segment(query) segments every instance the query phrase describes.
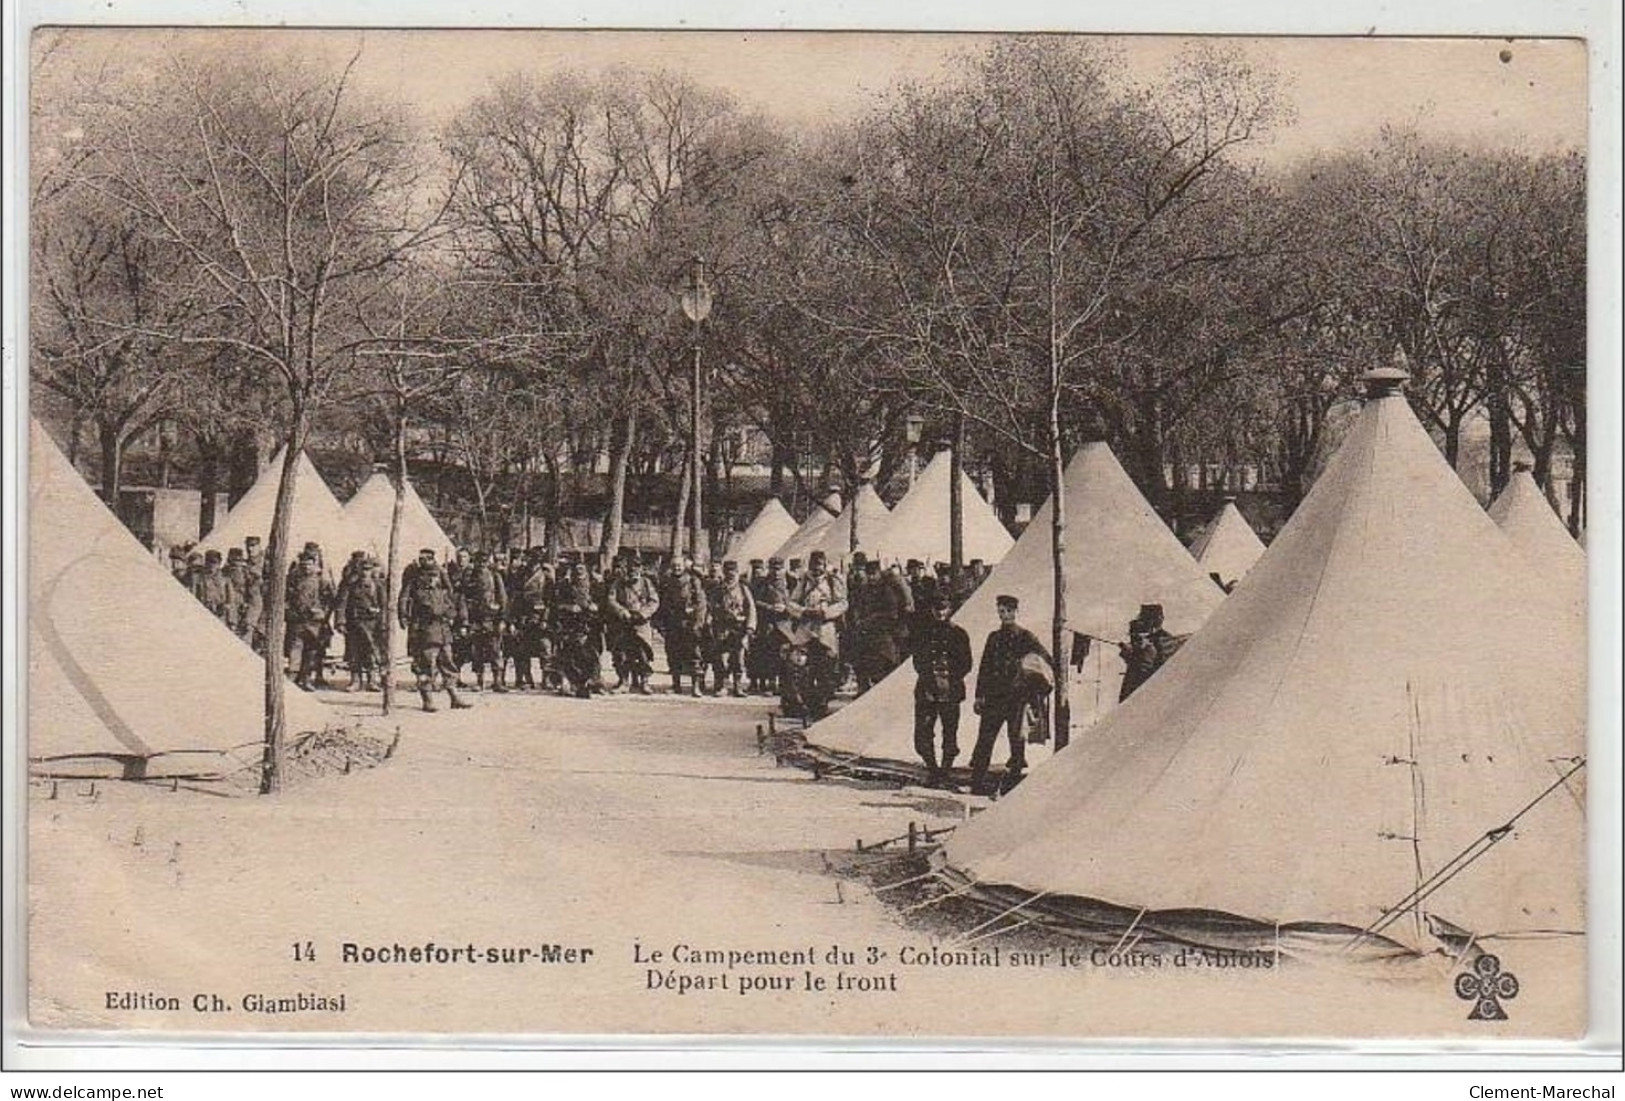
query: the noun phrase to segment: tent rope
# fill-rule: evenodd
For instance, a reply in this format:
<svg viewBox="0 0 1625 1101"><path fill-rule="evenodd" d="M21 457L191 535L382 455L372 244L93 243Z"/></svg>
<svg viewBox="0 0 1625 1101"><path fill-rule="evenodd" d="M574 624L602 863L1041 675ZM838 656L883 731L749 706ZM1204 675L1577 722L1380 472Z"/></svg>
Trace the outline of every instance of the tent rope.
<svg viewBox="0 0 1625 1101"><path fill-rule="evenodd" d="M1575 766L1548 786L1501 825L1487 831L1464 848L1403 898L1385 910L1378 920L1355 936L1345 948L1345 952L1351 951L1366 939L1379 934L1448 883L1510 834L1518 821L1587 764L1582 757Z"/></svg>
<svg viewBox="0 0 1625 1101"><path fill-rule="evenodd" d="M957 943L972 943L982 938L975 936L980 932L1014 914L1037 901L1049 893L1045 890L1029 896L1012 906L1000 912L993 917L975 926L957 938Z"/></svg>
<svg viewBox="0 0 1625 1101"><path fill-rule="evenodd" d="M968 940L960 940L953 943L962 948L969 946L1028 927L1034 924L1034 920L1030 918L1023 918L1010 925L996 929Z"/></svg>

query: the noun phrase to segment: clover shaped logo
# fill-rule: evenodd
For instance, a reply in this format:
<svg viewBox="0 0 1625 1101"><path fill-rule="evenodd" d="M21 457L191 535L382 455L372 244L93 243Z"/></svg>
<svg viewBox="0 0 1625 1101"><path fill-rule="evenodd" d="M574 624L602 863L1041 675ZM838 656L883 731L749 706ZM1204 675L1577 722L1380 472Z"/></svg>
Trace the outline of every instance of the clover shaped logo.
<svg viewBox="0 0 1625 1101"><path fill-rule="evenodd" d="M1455 991L1458 997L1475 1003L1468 1020L1507 1020L1507 1015L1501 1005L1501 1000L1511 1000L1517 996L1520 986L1516 976L1510 972L1502 972L1499 957L1486 953L1475 961L1471 969L1457 975L1454 984Z"/></svg>

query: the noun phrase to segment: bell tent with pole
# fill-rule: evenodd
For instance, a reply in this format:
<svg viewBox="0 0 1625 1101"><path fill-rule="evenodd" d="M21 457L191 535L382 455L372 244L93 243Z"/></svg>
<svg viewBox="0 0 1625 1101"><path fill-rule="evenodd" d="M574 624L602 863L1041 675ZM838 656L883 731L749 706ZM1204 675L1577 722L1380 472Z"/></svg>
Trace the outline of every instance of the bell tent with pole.
<svg viewBox="0 0 1625 1101"><path fill-rule="evenodd" d="M1491 517L1523 556L1535 578L1556 606L1578 619L1583 626L1586 616L1587 586L1587 561L1585 552L1571 536L1527 470L1520 468L1514 472L1509 482L1487 511Z"/></svg>
<svg viewBox="0 0 1625 1101"><path fill-rule="evenodd" d="M379 471L370 476L343 509L353 547L367 552L386 565L395 496L395 486L387 474ZM454 556L455 545L431 513L409 480L405 489L399 539L400 567L414 560L422 549L432 548L442 564Z"/></svg>
<svg viewBox="0 0 1625 1101"><path fill-rule="evenodd" d="M265 731L262 659L197 602L102 503L36 422L30 425L29 494L27 753L31 774L65 777L152 779L219 775L258 765ZM322 730L335 723L325 706L302 693L288 692L285 704L289 734Z"/></svg>
<svg viewBox="0 0 1625 1101"><path fill-rule="evenodd" d="M870 560L891 563L916 559L926 563L950 561L950 541L952 455L945 450L933 458L889 516L872 534L860 530L860 548ZM963 519L963 562L979 559L990 566L1000 563L1016 542L968 476L961 472Z"/></svg>
<svg viewBox="0 0 1625 1101"><path fill-rule="evenodd" d="M879 532L889 521L892 514L872 485L865 482L842 511L822 532L808 550L822 550L831 566L845 561L852 553L852 530L854 509L857 517L857 531L860 549L868 531Z"/></svg>
<svg viewBox="0 0 1625 1101"><path fill-rule="evenodd" d="M1389 368L1367 375L1371 395L1339 452L1244 584L1146 686L1052 763L948 838L938 867L965 892L1022 907L1023 916L1208 946L1334 950L1351 958L1404 958L1442 948L1465 955L1510 937L1561 937L1583 931L1585 663L1520 641L1544 613L1527 593L1513 549L1441 456L1396 388L1404 373Z"/></svg>
<svg viewBox="0 0 1625 1101"><path fill-rule="evenodd" d="M1117 704L1124 667L1117 647L1143 604L1161 604L1165 628L1176 636L1195 632L1225 597L1147 502L1104 442L1091 442L1079 450L1066 469L1064 481L1068 530L1064 564L1069 631L1089 637L1087 652L1069 674L1073 738ZM1052 507L1047 501L1003 560L952 617L967 630L977 662L988 634L998 627L996 596L1009 593L1020 600L1019 618L1048 648L1053 607ZM867 693L807 730L808 747L861 761L916 763L912 725L915 670L906 662ZM975 720L967 703L960 725L961 765L967 759L975 738ZM1049 759L1048 747L1031 746L1027 754L1030 767ZM974 691L975 669L967 680L967 692Z"/></svg>
<svg viewBox="0 0 1625 1101"><path fill-rule="evenodd" d="M787 564L793 559L805 560L808 554L818 543L824 533L842 511L840 494L831 492L820 504L815 505L808 516L794 533L778 549L773 556L782 558Z"/></svg>
<svg viewBox="0 0 1625 1101"><path fill-rule="evenodd" d="M738 562L743 570L753 558L766 560L797 532L798 524L775 496L766 502L748 527L730 540L725 557Z"/></svg>
<svg viewBox="0 0 1625 1101"><path fill-rule="evenodd" d="M1191 552L1199 563L1229 591L1241 580L1264 552L1265 548L1232 499L1227 497L1220 512L1192 545Z"/></svg>
<svg viewBox="0 0 1625 1101"><path fill-rule="evenodd" d="M312 541L321 547L324 570L335 576L352 551L362 544L356 539L343 509L305 453L300 455L295 471L295 484L288 534L287 555L290 561L298 556L305 544ZM256 536L268 547L285 449L280 449L250 489L228 513L224 521L201 542L202 550L219 550L224 555L230 548L242 546L248 536Z"/></svg>

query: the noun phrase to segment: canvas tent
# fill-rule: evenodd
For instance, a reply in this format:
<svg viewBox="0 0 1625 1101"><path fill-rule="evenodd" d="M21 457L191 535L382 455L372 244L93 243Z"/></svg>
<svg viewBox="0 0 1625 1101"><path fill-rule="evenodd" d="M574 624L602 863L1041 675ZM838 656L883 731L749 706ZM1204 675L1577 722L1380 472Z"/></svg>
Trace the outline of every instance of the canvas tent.
<svg viewBox="0 0 1625 1101"><path fill-rule="evenodd" d="M1232 499L1227 499L1218 515L1192 545L1191 552L1204 569L1217 576L1223 586L1232 587L1241 580L1264 552L1265 548Z"/></svg>
<svg viewBox="0 0 1625 1101"><path fill-rule="evenodd" d="M101 503L39 425L30 425L29 494L27 749L31 772L60 776L154 778L218 773L257 762L263 738L263 666L259 657L196 601ZM323 704L292 690L285 700L289 734L324 729L331 720Z"/></svg>
<svg viewBox="0 0 1625 1101"><path fill-rule="evenodd" d="M373 474L342 508L354 549L365 550L386 565L395 496L394 484L386 474L379 472ZM402 566L414 560L422 549L433 548L440 562L449 561L454 556L455 545L431 514L412 484L408 480L404 497L399 542L399 559Z"/></svg>
<svg viewBox="0 0 1625 1101"><path fill-rule="evenodd" d="M890 519L890 511L871 484L865 483L833 522L824 529L809 550L821 550L832 564L841 562L848 558L852 548L851 540L854 509L857 516L857 528L860 548L867 532L879 532Z"/></svg>
<svg viewBox="0 0 1625 1101"><path fill-rule="evenodd" d="M1083 669L1069 673L1074 736L1116 705L1124 670L1114 641L1126 638L1126 627L1144 602L1163 604L1166 628L1178 636L1195 632L1225 597L1145 500L1104 442L1085 444L1065 470L1066 513L1069 531L1064 562L1069 630L1096 638ZM978 661L986 635L998 626L995 597L1006 592L1020 599L1020 621L1049 645L1053 600L1050 503L1044 505L1002 562L956 613L953 620L968 631ZM914 670L907 662L857 700L807 730L808 745L868 759L915 763L912 735ZM959 738L966 758L974 741L975 721L966 707ZM1045 748L1032 747L1028 764L1036 766L1049 758Z"/></svg>
<svg viewBox="0 0 1625 1101"><path fill-rule="evenodd" d="M887 563L917 559L925 563L950 561L950 538L952 456L944 450L931 461L916 480L914 485L873 534L860 531L860 549L871 559ZM990 506L967 476L960 472L963 512L963 562L979 559L990 566L1001 562L1015 542Z"/></svg>
<svg viewBox="0 0 1625 1101"><path fill-rule="evenodd" d="M324 567L335 576L351 552L362 544L354 536L344 511L306 454L301 454L295 469L295 487L290 519L287 555L292 560L307 542L315 542L322 548ZM247 536L257 536L268 546L285 449L279 451L246 494L201 544L204 550L214 549L226 553L229 548L243 545Z"/></svg>
<svg viewBox="0 0 1625 1101"><path fill-rule="evenodd" d="M830 493L820 505L815 506L793 535L780 546L774 555L783 559L787 562L798 557L804 561L808 554L817 544L829 526L833 524L841 510L841 501L838 493Z"/></svg>
<svg viewBox="0 0 1625 1101"><path fill-rule="evenodd" d="M1582 623L1585 619L1587 592L1587 565L1585 552L1570 535L1527 470L1516 470L1506 487L1490 507L1489 514L1523 556L1541 587L1555 605Z"/></svg>
<svg viewBox="0 0 1625 1101"><path fill-rule="evenodd" d="M743 569L752 559L767 559L798 531L798 525L776 496L768 500L748 527L730 540L724 557L739 562Z"/></svg>
<svg viewBox="0 0 1625 1101"><path fill-rule="evenodd" d="M1103 925L1208 944L1281 943L1282 937L1385 953L1491 945L1496 936L1583 931L1583 789L1574 773L1584 751L1585 671L1557 652L1530 653L1519 637L1540 612L1522 598L1514 552L1440 455L1400 395L1371 398L1334 460L1246 581L1146 687L1012 794L956 831L944 846L943 865L966 883L1016 888L1049 914L1062 909Z"/></svg>

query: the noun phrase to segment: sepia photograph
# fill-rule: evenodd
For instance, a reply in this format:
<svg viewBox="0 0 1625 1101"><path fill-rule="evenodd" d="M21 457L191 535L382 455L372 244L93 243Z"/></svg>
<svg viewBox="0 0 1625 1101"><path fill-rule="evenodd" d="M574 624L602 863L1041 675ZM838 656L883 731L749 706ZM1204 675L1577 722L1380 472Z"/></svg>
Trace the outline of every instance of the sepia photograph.
<svg viewBox="0 0 1625 1101"><path fill-rule="evenodd" d="M1587 770L1591 725L1588 432L1589 48L1580 38L36 26L28 39L24 343L7 424L19 453L18 789L27 1028L33 1037L498 1036L522 1044L770 1039L965 1045L1292 1041L1577 1042L1595 1028Z"/></svg>

